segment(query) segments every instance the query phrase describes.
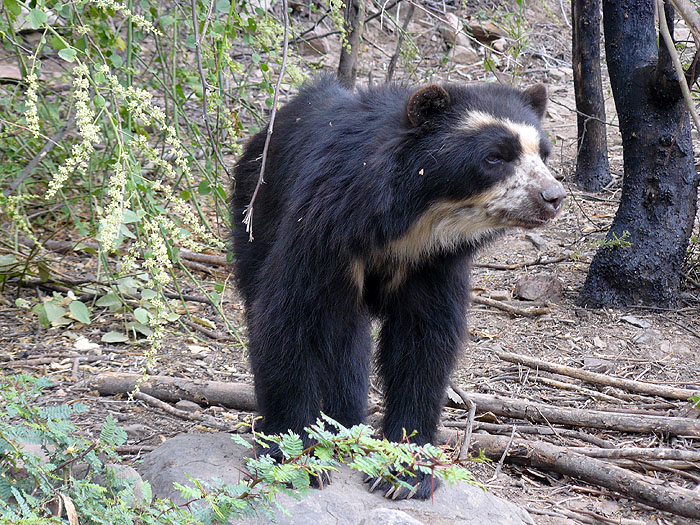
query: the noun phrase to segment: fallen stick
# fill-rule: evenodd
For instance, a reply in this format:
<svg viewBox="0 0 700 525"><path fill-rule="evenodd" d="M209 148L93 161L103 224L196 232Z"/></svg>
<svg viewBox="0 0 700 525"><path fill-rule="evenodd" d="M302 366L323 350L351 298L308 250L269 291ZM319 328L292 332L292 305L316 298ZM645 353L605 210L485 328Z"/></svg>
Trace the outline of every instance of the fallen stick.
<svg viewBox="0 0 700 525"><path fill-rule="evenodd" d="M531 381L534 381L549 386L560 389L579 393L599 400L617 404L624 403L624 401L620 399L601 392L595 391L577 384L556 380L551 378L537 375L533 377L531 376L527 378Z"/></svg>
<svg viewBox="0 0 700 525"><path fill-rule="evenodd" d="M496 308L506 312L512 315L518 315L528 317L532 317L551 313L551 310L547 307L535 307L524 309L496 300L479 296L472 296L471 303L480 304Z"/></svg>
<svg viewBox="0 0 700 525"><path fill-rule="evenodd" d="M572 377L591 383L606 386L611 386L634 393L658 396L671 399L687 400L694 395L700 395L700 390L693 390L642 382L634 380L614 377L577 368L551 363L527 356L504 351L496 348L495 352L498 357L505 361L523 365L531 368L567 376Z"/></svg>
<svg viewBox="0 0 700 525"><path fill-rule="evenodd" d="M523 434L528 434L554 436L558 436L562 438L567 438L576 439L590 443L605 449L613 449L616 445L610 441L584 432L569 429L530 425L516 425L516 432ZM500 424L475 421L473 427L474 430L482 430L494 434L510 434L513 425ZM461 421L447 421L443 423L445 427L452 428L465 428L465 423Z"/></svg>
<svg viewBox="0 0 700 525"><path fill-rule="evenodd" d="M513 270L532 266L553 264L565 261L569 259L569 255L559 257L550 259L538 259L522 263L507 264L489 263L476 263L472 264L473 267L500 270Z"/></svg>
<svg viewBox="0 0 700 525"><path fill-rule="evenodd" d="M564 407L554 407L543 403L539 403L478 393L470 393L469 397L477 406L477 413L491 412L498 416L527 420L536 423L559 424L576 427L596 428L623 432L644 433L664 432L676 436L685 436L700 437L700 420L688 418L630 414ZM463 404L450 400L448 406L465 409Z"/></svg>
<svg viewBox="0 0 700 525"><path fill-rule="evenodd" d="M687 418L625 414L564 407L554 407L544 404L477 393L469 393L469 397L476 405L478 413L491 412L498 416L527 420L537 423L560 424L576 427L595 428L625 432L644 433L664 432L670 435L700 437L700 420ZM139 390L162 400L175 402L184 399L202 404L219 405L245 411L256 411L256 404L253 386L242 383L197 380L162 376L151 376L141 383ZM89 385L103 395L125 394L134 391L137 382L142 376L138 374L111 373L98 375L90 380ZM448 406L465 409L465 404L450 400Z"/></svg>
<svg viewBox="0 0 700 525"><path fill-rule="evenodd" d="M164 401L175 402L182 400L187 400L206 405L219 405L244 411L256 411L256 404L253 386L247 384L177 378L165 376L150 376L139 385L140 391ZM134 391L138 382L143 376L138 374L120 373L109 373L96 376L89 380L88 386L96 390L102 395L128 394Z"/></svg>
<svg viewBox="0 0 700 525"><path fill-rule="evenodd" d="M174 416L185 420L197 422L215 429L223 431L230 431L232 428L227 425L217 422L214 418L203 415L204 414L192 413L178 409L153 396L147 394L141 391L133 392L133 397L146 403L151 406Z"/></svg>
<svg viewBox="0 0 700 525"><path fill-rule="evenodd" d="M612 459L633 459L656 460L673 460L695 462L700 462L700 451L683 449L634 447L624 448L604 449L593 447L574 447L570 450L590 457Z"/></svg>
<svg viewBox="0 0 700 525"><path fill-rule="evenodd" d="M96 243L76 241L68 241L48 240L42 242L41 245L48 250L59 253L68 253L74 251L77 246L94 250L99 251L99 245ZM228 266L229 263L226 261L226 257L210 254L198 253L182 249L179 253L181 259L212 266ZM36 242L28 238L20 238L19 243L32 249L35 246Z"/></svg>
<svg viewBox="0 0 700 525"><path fill-rule="evenodd" d="M475 454L482 450L486 457L497 460L502 456L504 450L508 450L507 461L540 469L558 472L614 491L624 496L654 508L690 518L700 518L700 493L680 487L666 486L661 482L594 458L590 458L566 448L539 441L533 442L515 438L508 447L509 438L484 434L473 434L472 439L472 448ZM440 442L455 443L459 438L459 432L442 431L440 435Z"/></svg>

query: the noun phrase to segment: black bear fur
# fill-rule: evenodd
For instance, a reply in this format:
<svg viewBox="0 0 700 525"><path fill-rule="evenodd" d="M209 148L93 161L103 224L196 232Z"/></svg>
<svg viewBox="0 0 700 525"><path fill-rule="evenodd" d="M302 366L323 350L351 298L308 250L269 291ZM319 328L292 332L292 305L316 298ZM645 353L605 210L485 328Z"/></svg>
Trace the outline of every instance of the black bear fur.
<svg viewBox="0 0 700 525"><path fill-rule="evenodd" d="M451 213L451 203L475 202L515 175L522 148L512 130L500 123L517 123L536 129L538 154L545 159L550 148L540 126L547 94L541 84L525 91L497 85L429 86L418 91L389 85L352 93L327 76L303 87L300 93L278 112L269 148L264 180L254 205L251 241L242 221L258 179L266 129L252 137L236 167L231 209L236 278L245 303L256 392L264 433L280 433L290 429L303 436L303 428L316 421L321 410L347 427L361 422L365 416L372 348L370 321L374 318L382 322L375 359L385 394L384 436L396 442L415 430L412 441L422 445L434 439L449 375L464 344L469 285L469 262L476 249L506 226L537 226L555 215L560 206L564 188L551 177L533 189L531 181L516 183L528 193L527 204L508 208L500 219L462 235L447 228L439 243L428 231ZM496 120L464 127L464 119L477 110ZM416 497L430 497L430 483L424 483Z"/></svg>

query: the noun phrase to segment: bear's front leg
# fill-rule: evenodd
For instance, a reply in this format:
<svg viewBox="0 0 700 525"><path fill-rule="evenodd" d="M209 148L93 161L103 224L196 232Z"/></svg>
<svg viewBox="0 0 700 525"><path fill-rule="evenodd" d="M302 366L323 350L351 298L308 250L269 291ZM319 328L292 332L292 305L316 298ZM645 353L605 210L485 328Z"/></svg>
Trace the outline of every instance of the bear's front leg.
<svg viewBox="0 0 700 525"><path fill-rule="evenodd" d="M383 430L386 438L392 441L398 441L416 431L410 442L420 445L433 441L439 421L450 373L462 347L466 324L466 311L468 299L468 268L465 260L455 255L419 267L389 296L384 313L384 323L381 330L378 354L378 367L383 383L386 402ZM432 475L415 471L416 477L406 476L405 481L417 487L413 492L399 487L389 496L400 499L411 497L425 499L430 497L437 484ZM391 484L380 482L369 488L389 491Z"/></svg>

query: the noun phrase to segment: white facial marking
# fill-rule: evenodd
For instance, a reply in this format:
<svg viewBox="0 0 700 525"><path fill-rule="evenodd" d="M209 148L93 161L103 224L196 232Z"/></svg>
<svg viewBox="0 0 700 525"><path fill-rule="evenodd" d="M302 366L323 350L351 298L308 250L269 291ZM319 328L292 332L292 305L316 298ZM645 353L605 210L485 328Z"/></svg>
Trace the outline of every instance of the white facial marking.
<svg viewBox="0 0 700 525"><path fill-rule="evenodd" d="M488 113L481 111L473 111L468 113L466 117L459 127L460 129L471 132L477 131L481 128L488 126L499 125L504 127L514 133L519 139L523 154L538 154L540 150L540 136L538 131L534 126L513 121L509 119L496 117Z"/></svg>
<svg viewBox="0 0 700 525"><path fill-rule="evenodd" d="M487 201L485 208L489 215L499 217L502 222L501 227L517 225L514 221L507 218L527 215L528 210L532 210L533 200L538 198L541 189L560 184L552 175L538 154L529 154L523 156L518 162L512 175L485 192Z"/></svg>
<svg viewBox="0 0 700 525"><path fill-rule="evenodd" d="M539 194L543 188L559 184L537 154L529 154L523 156L518 162L511 176L474 197L459 201L445 201L437 202L430 206L404 235L389 244L387 252L396 261L407 263L415 263L440 250L450 251L466 243L475 243L499 228L518 226L533 226L547 221L539 219Z"/></svg>

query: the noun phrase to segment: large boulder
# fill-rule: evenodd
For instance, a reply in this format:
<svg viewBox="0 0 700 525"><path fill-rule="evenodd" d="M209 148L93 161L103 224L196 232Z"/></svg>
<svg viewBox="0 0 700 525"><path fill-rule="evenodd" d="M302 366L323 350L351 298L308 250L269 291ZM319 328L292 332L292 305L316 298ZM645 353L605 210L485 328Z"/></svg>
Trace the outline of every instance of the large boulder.
<svg viewBox="0 0 700 525"><path fill-rule="evenodd" d="M361 523L377 525L401 524L406 525L426 524L437 525L518 525L534 523L526 511L475 486L464 483L443 486L436 491L432 501L393 501L375 493L369 493L360 473L343 466L338 473L333 473L333 483L322 490L312 490L299 501L285 495L279 495L277 500L290 515L277 512L277 524L354 524ZM226 483L236 483L242 478L241 470L250 450L233 442L228 433L210 434L182 434L168 440L145 457L138 469L142 477L150 482L154 497L169 498L178 503L184 502L178 491L173 488L173 482L191 486L188 476L207 481L217 478ZM239 523L268 523L268 520L247 520Z"/></svg>

